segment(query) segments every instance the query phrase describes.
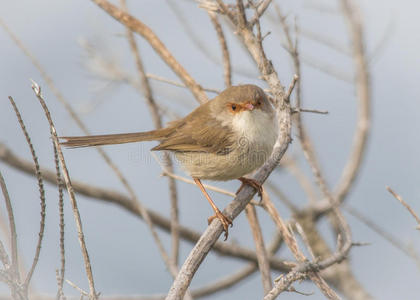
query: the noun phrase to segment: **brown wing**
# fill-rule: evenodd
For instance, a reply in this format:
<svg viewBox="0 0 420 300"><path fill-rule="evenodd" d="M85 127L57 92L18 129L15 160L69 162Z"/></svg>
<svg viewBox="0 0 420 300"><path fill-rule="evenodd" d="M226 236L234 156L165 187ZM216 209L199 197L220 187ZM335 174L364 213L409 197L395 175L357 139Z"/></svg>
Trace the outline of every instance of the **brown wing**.
<svg viewBox="0 0 420 300"><path fill-rule="evenodd" d="M191 151L192 152L205 152L223 154L229 153L234 143L232 131L228 127L220 125L220 121L208 116L208 113L203 113L203 108L201 107L182 120L176 121L168 125L174 129L168 137L164 139L162 139L160 144L152 149L153 150Z"/></svg>

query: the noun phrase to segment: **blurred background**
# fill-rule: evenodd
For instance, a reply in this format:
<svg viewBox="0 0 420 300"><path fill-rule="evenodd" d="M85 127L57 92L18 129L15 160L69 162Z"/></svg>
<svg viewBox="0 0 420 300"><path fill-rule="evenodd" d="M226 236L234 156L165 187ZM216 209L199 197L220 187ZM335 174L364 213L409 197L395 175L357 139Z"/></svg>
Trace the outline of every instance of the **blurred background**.
<svg viewBox="0 0 420 300"><path fill-rule="evenodd" d="M372 116L371 131L362 169L345 203L360 211L416 253L420 253L420 242L414 219L385 189L388 184L420 214L419 155L420 36L419 3L411 0L356 1L362 14L372 87ZM22 1L3 2L0 18L40 63L92 133L117 133L152 130L153 124L144 98L127 82L127 78L137 79L134 61L125 36L125 28L90 1ZM356 102L352 82L352 56L331 49L310 38L308 32L314 32L336 41L339 45L348 46L349 35L337 1L283 1L276 1L291 24L298 23L302 33L298 38L302 61L303 108L328 110L328 115L305 113L303 118L330 186L336 185L348 156L356 121ZM97 289L103 295L142 295L167 293L172 280L143 221L117 206L78 195L78 201ZM7 97L13 96L22 114L42 166L54 169L49 129L42 110L31 88L30 78L38 83L49 107L59 135L82 135L79 130L32 63L2 27L0 33L0 141L20 157L30 159L30 153ZM220 46L207 13L193 1L128 1L129 11L153 29L178 60L202 87L224 89ZM418 299L420 271L417 263L345 211L352 230L354 241L370 244L352 249L350 257L353 272L375 299ZM155 142L105 147L106 151L121 169L144 205L169 217L170 209L167 179L161 176L162 169L149 152ZM19 171L0 161L0 168L8 187L15 214L19 245L24 265L28 269L35 250L39 224L39 208L38 187L34 178ZM60 267L57 188L46 183L47 211L45 239L33 282L34 291L54 296L57 287L55 270ZM64 153L72 179L126 193L120 182L94 149L66 149ZM178 181L180 224L203 233L212 210L197 187ZM272 32L264 41L264 46L284 85L288 87L293 75L292 61L283 47L284 37L274 10L270 9L261 25L263 33ZM66 194L66 278L88 291L88 286L71 208ZM166 108L165 122L186 114L198 105L188 90L151 80L156 101ZM255 66L230 29L225 31L234 69L233 84L253 83L266 88ZM213 255L208 256L194 278L191 286L196 287L213 281L243 266L244 262ZM261 280L257 273L230 289L211 296L206 299L256 299L262 296ZM289 172L278 170L269 177L294 204L304 206L307 202L304 193ZM179 81L143 39L136 36L146 72ZM228 240L254 249L254 242L243 212L235 221ZM308 165L302 156L298 139L294 132L294 141L287 152L313 180ZM310 299L324 299L314 284L293 284L298 291L315 294ZM261 214L264 236L268 241L275 229L270 219ZM219 207L225 207L231 198L215 193L211 193ZM334 248L334 238L324 221L318 226ZM180 263L185 259L192 247L191 243L181 242ZM233 192L240 186L237 181L213 184ZM286 218L291 215L286 207L273 197L281 215ZM170 249L170 235L158 230L166 248ZM299 299L305 296L288 292L279 298ZM78 295L77 291L65 284L65 295ZM292 258L287 248L281 248L280 257ZM4 202L0 201L0 213L6 218ZM0 292L8 294L7 286L0 282ZM336 77L328 74L319 67L337 72ZM184 175L177 166L176 174Z"/></svg>

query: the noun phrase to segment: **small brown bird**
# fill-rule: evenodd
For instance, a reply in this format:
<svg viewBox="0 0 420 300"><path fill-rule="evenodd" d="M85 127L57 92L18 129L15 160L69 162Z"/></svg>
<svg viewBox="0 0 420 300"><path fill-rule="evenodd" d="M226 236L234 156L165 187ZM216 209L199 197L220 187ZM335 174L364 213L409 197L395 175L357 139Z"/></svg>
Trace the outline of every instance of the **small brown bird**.
<svg viewBox="0 0 420 300"><path fill-rule="evenodd" d="M201 179L221 181L239 179L242 183L240 190L245 183L251 185L261 193L262 189L258 183L243 176L253 171L262 165L270 155L277 137L277 123L275 119L275 112L262 89L254 85L242 85L229 87L213 99L200 106L183 118L169 123L166 128L144 132L74 137L60 137L65 140L62 144L69 147L86 147L146 141L160 141L159 145L151 150L168 150L173 152L183 168L194 180L209 202L216 214L208 219L209 223L215 218L219 218L225 230L225 240L228 235L228 226L232 225L232 221L220 212L201 183Z"/></svg>

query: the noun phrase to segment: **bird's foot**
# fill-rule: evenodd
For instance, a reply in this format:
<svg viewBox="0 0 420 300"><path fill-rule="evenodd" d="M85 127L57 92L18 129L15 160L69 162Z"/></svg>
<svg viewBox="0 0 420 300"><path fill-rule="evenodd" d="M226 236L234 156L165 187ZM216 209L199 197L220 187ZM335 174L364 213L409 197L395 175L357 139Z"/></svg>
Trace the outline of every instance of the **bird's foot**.
<svg viewBox="0 0 420 300"><path fill-rule="evenodd" d="M242 183L240 187L236 193L237 194L242 190L245 185L246 184L251 186L257 190L258 196L262 199L264 191L263 190L263 186L255 180L250 178L241 177L237 179L242 182Z"/></svg>
<svg viewBox="0 0 420 300"><path fill-rule="evenodd" d="M228 235L228 231L229 225L232 226L233 224L230 218L226 217L221 211L218 210L214 212L216 214L208 218L208 224L210 224L214 219L218 218L221 222L224 229L225 235L225 239L224 239L226 242Z"/></svg>

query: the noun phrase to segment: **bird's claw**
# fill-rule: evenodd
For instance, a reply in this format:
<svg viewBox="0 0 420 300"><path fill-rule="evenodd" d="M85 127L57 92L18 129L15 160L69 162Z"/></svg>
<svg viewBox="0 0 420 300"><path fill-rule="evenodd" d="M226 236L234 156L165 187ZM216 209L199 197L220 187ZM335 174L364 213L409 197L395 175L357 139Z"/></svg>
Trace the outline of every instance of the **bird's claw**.
<svg viewBox="0 0 420 300"><path fill-rule="evenodd" d="M236 193L237 194L242 190L245 184L249 185L256 189L259 197L262 199L263 195L263 187L260 183L255 180L250 178L241 177L237 179L242 182L242 183L240 187Z"/></svg>
<svg viewBox="0 0 420 300"><path fill-rule="evenodd" d="M212 216L208 218L208 224L210 224L213 220L217 218L221 221L225 234L225 239L224 239L226 242L228 235L228 231L229 225L232 226L233 226L233 224L231 220L222 213L220 211L216 211L215 215Z"/></svg>

